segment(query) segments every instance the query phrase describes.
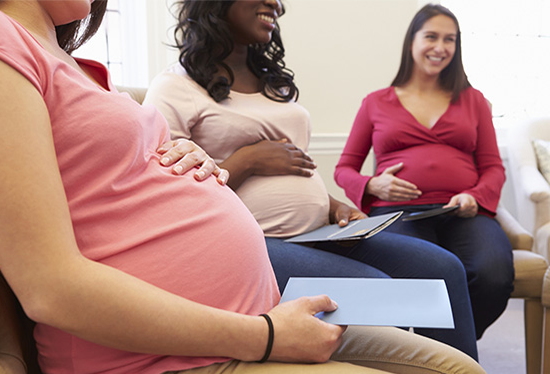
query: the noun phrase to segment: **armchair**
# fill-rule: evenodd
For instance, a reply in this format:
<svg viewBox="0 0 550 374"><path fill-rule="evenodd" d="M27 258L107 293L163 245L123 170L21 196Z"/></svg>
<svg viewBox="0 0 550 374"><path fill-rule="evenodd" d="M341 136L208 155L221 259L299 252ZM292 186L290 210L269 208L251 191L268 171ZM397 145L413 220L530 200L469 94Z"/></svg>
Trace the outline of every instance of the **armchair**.
<svg viewBox="0 0 550 374"><path fill-rule="evenodd" d="M509 130L508 150L509 164L509 169L514 190L519 222L534 236L534 251L542 255L548 260L550 256L550 186L539 170L536 155L532 143L533 139L540 139L550 141L550 117L529 120Z"/></svg>
<svg viewBox="0 0 550 374"><path fill-rule="evenodd" d="M498 206L496 218L507 235L512 245L513 250L515 274L514 289L511 298L519 298L524 300L524 320L525 336L526 374L541 374L548 373L548 371L541 372L541 366L546 365L550 370L550 327L543 324L543 307L541 301L543 282L546 272L547 304L550 308L550 275L546 259L538 254L531 252L533 238L514 218L503 206ZM544 355L542 353L543 338L547 342ZM544 313L548 314L548 323L550 323L550 312L546 308Z"/></svg>

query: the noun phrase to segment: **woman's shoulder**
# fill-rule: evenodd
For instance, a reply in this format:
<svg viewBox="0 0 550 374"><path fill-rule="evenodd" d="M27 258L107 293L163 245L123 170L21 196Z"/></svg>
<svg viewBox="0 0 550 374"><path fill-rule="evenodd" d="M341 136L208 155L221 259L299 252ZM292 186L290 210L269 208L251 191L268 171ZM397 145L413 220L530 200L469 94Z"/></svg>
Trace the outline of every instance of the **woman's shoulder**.
<svg viewBox="0 0 550 374"><path fill-rule="evenodd" d="M369 101L374 102L376 102L382 100L388 100L392 98L395 94L394 89L394 87L390 86L385 88L384 88L373 91L368 94L364 99L365 102Z"/></svg>
<svg viewBox="0 0 550 374"><path fill-rule="evenodd" d="M492 105L490 101L485 97L481 91L471 86L462 91L459 98L461 103L470 107L479 107L479 105L487 106L491 107Z"/></svg>
<svg viewBox="0 0 550 374"><path fill-rule="evenodd" d="M472 86L469 86L460 93L460 97L465 98L467 98L471 100L486 100L485 97L482 92Z"/></svg>
<svg viewBox="0 0 550 374"><path fill-rule="evenodd" d="M47 84L49 74L45 73L49 65L54 65L55 59L48 54L30 32L15 20L4 13L0 11L0 44L0 60L9 65L16 70L32 83L42 93L45 89L42 85Z"/></svg>
<svg viewBox="0 0 550 374"><path fill-rule="evenodd" d="M205 90L193 80L182 65L178 63L175 63L167 68L153 79L152 84L153 85L161 84L162 86L171 87L177 87L182 88L182 86L186 88L202 91Z"/></svg>
<svg viewBox="0 0 550 374"><path fill-rule="evenodd" d="M384 102L390 102L394 99L395 95L394 87L390 86L382 89L379 89L369 93L362 101L362 106L367 107L371 107L374 105L375 107Z"/></svg>
<svg viewBox="0 0 550 374"><path fill-rule="evenodd" d="M180 101L183 99L188 100L192 98L195 100L203 98L207 96L206 90L194 81L180 64L177 63L170 66L154 78L151 82L148 89L145 101L147 103L152 102L154 103L160 100L166 100L170 101L175 100Z"/></svg>

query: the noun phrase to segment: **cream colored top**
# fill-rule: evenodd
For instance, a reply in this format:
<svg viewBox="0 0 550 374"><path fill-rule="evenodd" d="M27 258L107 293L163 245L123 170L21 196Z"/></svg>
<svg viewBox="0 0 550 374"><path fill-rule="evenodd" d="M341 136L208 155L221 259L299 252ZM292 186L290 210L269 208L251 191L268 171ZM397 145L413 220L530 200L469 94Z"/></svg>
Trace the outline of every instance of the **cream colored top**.
<svg viewBox="0 0 550 374"><path fill-rule="evenodd" d="M232 91L229 98L219 103L215 102L202 87L191 79L181 65L175 64L154 79L148 91L144 104L154 104L166 118L171 128L172 138L184 138L193 140L214 158L218 162L223 161L240 148L266 139L277 140L285 138L307 153L311 130L309 114L302 106L295 102L281 103L269 99L259 93L253 94L244 94ZM318 172L311 177L289 175L279 176L251 176L235 191L258 221L266 236L273 237L287 237L309 231L328 223L329 200L326 188Z"/></svg>

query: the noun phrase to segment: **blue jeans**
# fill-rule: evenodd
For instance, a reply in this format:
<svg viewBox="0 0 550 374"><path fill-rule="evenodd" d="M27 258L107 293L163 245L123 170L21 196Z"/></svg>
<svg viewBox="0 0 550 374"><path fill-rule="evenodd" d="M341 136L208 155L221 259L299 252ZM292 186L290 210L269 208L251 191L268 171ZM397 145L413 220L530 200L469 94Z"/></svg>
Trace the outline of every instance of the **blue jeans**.
<svg viewBox="0 0 550 374"><path fill-rule="evenodd" d="M388 227L388 231L409 235L435 243L455 254L463 264L467 275L469 291L477 338L481 338L484 332L502 313L505 309L509 298L513 290L514 270L511 244L496 220L484 215L478 215L472 218L461 218L451 214L447 214L421 220L404 222L400 220ZM372 208L370 214L378 215L400 210L406 213L425 210L443 206L439 205L380 207Z"/></svg>
<svg viewBox="0 0 550 374"><path fill-rule="evenodd" d="M415 329L415 332L448 344L464 352L477 360L477 351L474 326L464 267L456 256L442 248L429 242L383 231L368 239L358 241L351 245L342 245L337 242L318 243L316 248L290 243L274 238L266 238L268 251L280 289L283 290L290 276L343 277L379 277L433 279L444 279L448 288L455 325L455 329Z"/></svg>

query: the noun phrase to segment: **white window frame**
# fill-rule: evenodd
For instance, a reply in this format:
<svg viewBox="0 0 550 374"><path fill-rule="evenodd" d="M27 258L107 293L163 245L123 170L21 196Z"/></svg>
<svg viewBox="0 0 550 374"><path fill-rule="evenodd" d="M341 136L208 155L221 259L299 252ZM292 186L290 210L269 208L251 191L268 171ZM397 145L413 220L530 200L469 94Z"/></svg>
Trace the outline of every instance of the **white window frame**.
<svg viewBox="0 0 550 374"><path fill-rule="evenodd" d="M120 61L122 65L120 77L112 77L115 84L136 87L147 87L153 78L171 64L177 61L178 54L176 50L169 47L173 42L173 28L175 20L168 10L176 0L118 0L118 10L120 14L120 24L118 28L108 30L108 38L112 41L116 38L116 42L120 47ZM104 50L99 51L95 49L84 46L82 51L75 51L75 56L97 60L102 60L101 56L106 54ZM93 38L106 38L105 32L102 28Z"/></svg>

